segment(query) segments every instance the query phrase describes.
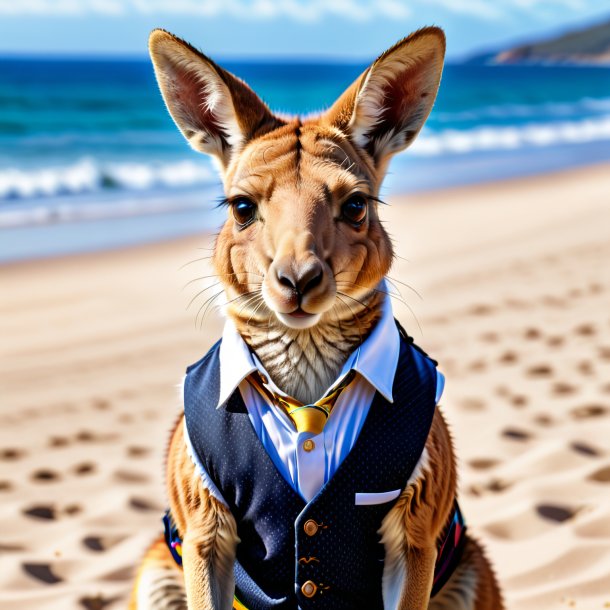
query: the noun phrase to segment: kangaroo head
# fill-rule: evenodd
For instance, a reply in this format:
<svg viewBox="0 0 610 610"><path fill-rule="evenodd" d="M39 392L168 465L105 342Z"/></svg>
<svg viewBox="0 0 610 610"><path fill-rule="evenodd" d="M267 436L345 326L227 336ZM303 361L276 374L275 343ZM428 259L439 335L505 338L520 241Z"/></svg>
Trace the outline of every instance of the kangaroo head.
<svg viewBox="0 0 610 610"><path fill-rule="evenodd" d="M217 240L212 262L225 288L228 302L227 311L244 337L253 341L257 330L310 341L320 332L328 341L334 330L344 350L358 342L378 318L380 297L377 288L392 264L392 245L378 217L379 189L391 156L412 144L433 106L441 76L445 44L442 29L424 28L401 41L379 57L326 112L315 118L300 119L275 116L247 85L183 41L162 30L153 31L148 45L165 104L181 132L195 150L212 155L221 171L229 214Z"/></svg>

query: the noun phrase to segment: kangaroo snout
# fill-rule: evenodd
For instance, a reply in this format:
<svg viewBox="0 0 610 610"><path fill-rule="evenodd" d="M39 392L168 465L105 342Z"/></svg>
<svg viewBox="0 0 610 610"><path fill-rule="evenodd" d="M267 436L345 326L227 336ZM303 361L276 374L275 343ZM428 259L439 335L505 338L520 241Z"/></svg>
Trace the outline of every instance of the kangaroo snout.
<svg viewBox="0 0 610 610"><path fill-rule="evenodd" d="M332 306L335 296L335 286L330 268L317 254L314 238L311 233L305 232L300 235L286 235L267 271L263 285L263 295L269 307L274 311L281 322L288 326L296 328L304 328L315 325L323 313Z"/></svg>
<svg viewBox="0 0 610 610"><path fill-rule="evenodd" d="M295 327L294 319L298 319L298 328L311 326L317 322L321 314L331 307L335 297L335 287L329 266L311 252L307 257L300 259L293 257L283 257L278 260L274 260L268 269L263 286L263 295L268 305L276 314L280 320L288 326Z"/></svg>
<svg viewBox="0 0 610 610"><path fill-rule="evenodd" d="M280 264L275 267L275 274L280 284L295 292L300 301L304 296L322 283L323 277L323 271L321 262L316 257L302 265L294 264Z"/></svg>

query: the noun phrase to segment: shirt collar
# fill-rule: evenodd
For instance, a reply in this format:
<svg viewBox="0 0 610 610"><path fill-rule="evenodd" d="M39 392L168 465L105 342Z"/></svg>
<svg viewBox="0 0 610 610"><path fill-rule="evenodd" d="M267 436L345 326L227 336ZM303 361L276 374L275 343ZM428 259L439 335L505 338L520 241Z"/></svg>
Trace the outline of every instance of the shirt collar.
<svg viewBox="0 0 610 610"><path fill-rule="evenodd" d="M399 358L400 348L400 336L394 318L390 296L385 296L382 306L382 316L367 339L350 355L344 366L338 381L352 369L356 371L368 381L389 402L393 403L393 385ZM385 290L385 282L380 286Z"/></svg>
<svg viewBox="0 0 610 610"><path fill-rule="evenodd" d="M400 351L400 336L394 320L390 298L385 296L382 306L382 315L370 335L348 358L339 376L329 390L338 383L353 369L368 381L388 402L393 402L392 389ZM257 370L266 375L262 364L251 352L231 320L227 319L225 323L219 356L220 362L220 387L218 408L225 403L244 379ZM274 386L269 384L275 390Z"/></svg>
<svg viewBox="0 0 610 610"><path fill-rule="evenodd" d="M257 370L253 357L247 345L237 330L233 322L228 318L226 318L219 355L220 365L220 387L219 398L217 408L225 403L237 388L241 382L253 372Z"/></svg>

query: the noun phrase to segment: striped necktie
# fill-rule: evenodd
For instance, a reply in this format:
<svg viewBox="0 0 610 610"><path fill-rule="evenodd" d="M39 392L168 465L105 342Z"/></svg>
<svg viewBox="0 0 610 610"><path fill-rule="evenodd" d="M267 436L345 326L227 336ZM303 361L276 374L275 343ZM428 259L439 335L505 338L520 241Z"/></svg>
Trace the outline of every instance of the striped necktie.
<svg viewBox="0 0 610 610"><path fill-rule="evenodd" d="M288 396L281 396L273 392L266 384L260 373L256 371L248 377L249 383L264 397L271 403L282 409L293 422L298 432L306 432L316 435L321 433L328 418L336 402L343 390L349 386L356 377L356 372L352 369L337 386L333 388L320 399L314 403L304 404Z"/></svg>

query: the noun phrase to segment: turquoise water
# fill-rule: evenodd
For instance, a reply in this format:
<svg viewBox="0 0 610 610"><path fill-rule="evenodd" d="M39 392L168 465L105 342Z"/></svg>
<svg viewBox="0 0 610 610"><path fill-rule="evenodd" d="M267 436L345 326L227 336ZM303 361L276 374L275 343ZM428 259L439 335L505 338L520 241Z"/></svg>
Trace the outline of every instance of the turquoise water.
<svg viewBox="0 0 610 610"><path fill-rule="evenodd" d="M0 59L0 260L85 249L82 223L87 223L93 248L181 234L219 221L210 209L218 191L218 180L208 159L188 149L164 108L148 61L70 61L31 59ZM610 70L599 68L451 65L446 68L438 100L426 127L414 146L394 160L384 192L419 190L534 173L610 158ZM247 81L273 109L290 113L308 113L328 107L365 66L356 64L268 63L223 62L226 67ZM100 229L102 219L121 219L130 230L109 233ZM135 218L149 214L167 220L152 230L152 221L138 223ZM64 249L44 245L54 241Z"/></svg>

